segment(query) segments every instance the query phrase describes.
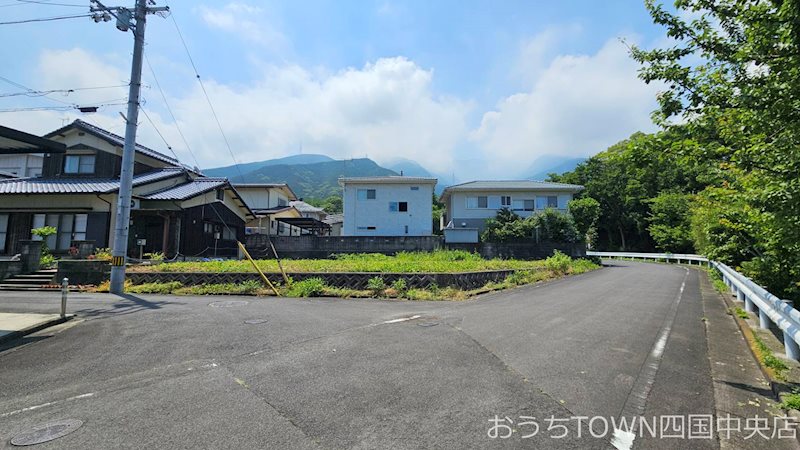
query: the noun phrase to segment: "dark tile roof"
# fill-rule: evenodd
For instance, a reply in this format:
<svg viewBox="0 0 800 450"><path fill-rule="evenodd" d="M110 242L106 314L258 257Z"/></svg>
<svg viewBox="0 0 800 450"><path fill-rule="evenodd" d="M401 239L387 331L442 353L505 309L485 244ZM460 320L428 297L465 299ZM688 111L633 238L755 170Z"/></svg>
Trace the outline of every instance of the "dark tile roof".
<svg viewBox="0 0 800 450"><path fill-rule="evenodd" d="M71 128L77 128L88 133L105 140L113 145L120 147L124 147L124 137L118 135L101 128L78 119L72 122L72 123L52 132L48 133L45 137L49 138L62 133ZM169 164L180 166L184 166L179 160L137 143L136 148L137 152Z"/></svg>
<svg viewBox="0 0 800 450"><path fill-rule="evenodd" d="M141 197L148 200L186 200L216 189L225 187L229 184L226 178L198 178L189 182L156 192Z"/></svg>
<svg viewBox="0 0 800 450"><path fill-rule="evenodd" d="M78 194L82 193L93 194L110 193L119 190L119 179L77 178L19 178L15 179L0 180L0 194ZM137 186L173 177L183 172L181 168L165 168L144 173L134 176L133 185Z"/></svg>

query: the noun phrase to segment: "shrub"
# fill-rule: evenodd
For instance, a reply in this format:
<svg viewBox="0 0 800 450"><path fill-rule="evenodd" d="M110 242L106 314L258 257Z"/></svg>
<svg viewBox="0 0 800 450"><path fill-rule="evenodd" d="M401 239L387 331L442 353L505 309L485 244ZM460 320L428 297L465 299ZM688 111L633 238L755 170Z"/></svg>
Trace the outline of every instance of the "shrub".
<svg viewBox="0 0 800 450"><path fill-rule="evenodd" d="M597 234L595 227L600 215L601 210L599 202L593 198L589 197L583 197L585 198L575 199L568 202L568 210L573 218L578 233L589 242L594 242L590 239Z"/></svg>
<svg viewBox="0 0 800 450"><path fill-rule="evenodd" d="M322 278L315 277L293 283L287 290L286 295L290 297L312 297L322 295L326 288L326 284Z"/></svg>
<svg viewBox="0 0 800 450"><path fill-rule="evenodd" d="M406 280L402 278L398 278L391 284L391 288L395 291L400 294L404 293L408 288Z"/></svg>
<svg viewBox="0 0 800 450"><path fill-rule="evenodd" d="M568 273L571 267L572 259L568 256L560 251L556 250L553 255L544 260L544 267L556 275L564 275Z"/></svg>
<svg viewBox="0 0 800 450"><path fill-rule="evenodd" d="M576 228L572 215L561 213L551 208L548 208L526 219L525 220L534 231L535 229L538 236L538 240L548 242L558 242L569 243L579 241L579 234Z"/></svg>
<svg viewBox="0 0 800 450"><path fill-rule="evenodd" d="M49 253L45 253L43 252L40 258L40 267L43 268L47 268L52 267L56 260L54 256Z"/></svg>
<svg viewBox="0 0 800 450"><path fill-rule="evenodd" d="M146 253L145 252L144 257L149 259L153 261L162 261L165 259L165 255L163 253L159 252L154 252L152 253Z"/></svg>
<svg viewBox="0 0 800 450"><path fill-rule="evenodd" d="M383 278L379 276L375 276L377 277L370 278L367 283L367 289L371 291L375 295L379 295L383 294L383 293L386 288L386 284Z"/></svg>
<svg viewBox="0 0 800 450"><path fill-rule="evenodd" d="M165 294L169 294L183 287L181 283L177 281L167 282L161 283L157 282L153 283L146 283L138 285L132 285L126 286L126 292L131 293Z"/></svg>
<svg viewBox="0 0 800 450"><path fill-rule="evenodd" d="M112 257L112 253L110 248L96 248L95 251L94 255L95 259L103 261L111 261Z"/></svg>

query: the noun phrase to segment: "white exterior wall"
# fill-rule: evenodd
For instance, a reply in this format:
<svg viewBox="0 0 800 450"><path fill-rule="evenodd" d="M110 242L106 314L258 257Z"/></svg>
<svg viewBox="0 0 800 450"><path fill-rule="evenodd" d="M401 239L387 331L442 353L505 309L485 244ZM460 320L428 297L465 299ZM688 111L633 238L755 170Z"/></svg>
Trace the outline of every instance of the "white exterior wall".
<svg viewBox="0 0 800 450"><path fill-rule="evenodd" d="M372 184L346 183L344 190L344 221L342 231L342 236L428 236L432 234L432 205L433 185L429 184L394 183L376 183ZM357 193L359 189L376 189L376 199L358 200ZM408 202L408 212L394 212L389 210L389 202ZM359 227L375 227L374 230L359 229ZM411 190L412 186L420 188L417 190Z"/></svg>
<svg viewBox="0 0 800 450"><path fill-rule="evenodd" d="M288 198L283 189L276 188L254 187L239 186L233 185L244 200L251 209L265 209L277 207L281 199L287 207L289 203Z"/></svg>
<svg viewBox="0 0 800 450"><path fill-rule="evenodd" d="M35 177L41 175L44 157L40 154L13 154L9 155L0 155L0 171L5 172L12 173L20 177Z"/></svg>
<svg viewBox="0 0 800 450"><path fill-rule="evenodd" d="M558 205L557 209L566 211L568 202L573 199L573 194L553 191L549 192L540 191L532 192L510 192L504 193L496 191L471 191L469 192L456 192L452 193L448 201L447 208L447 218L448 222L454 219L485 219L494 218L501 208L500 201L500 196L512 196L512 202L522 200L533 200L535 206L537 197L558 196ZM476 197L478 196L486 196L488 201L488 208L467 208L467 197ZM540 210L529 211L519 210L514 210L510 208L519 216L525 218L530 216Z"/></svg>

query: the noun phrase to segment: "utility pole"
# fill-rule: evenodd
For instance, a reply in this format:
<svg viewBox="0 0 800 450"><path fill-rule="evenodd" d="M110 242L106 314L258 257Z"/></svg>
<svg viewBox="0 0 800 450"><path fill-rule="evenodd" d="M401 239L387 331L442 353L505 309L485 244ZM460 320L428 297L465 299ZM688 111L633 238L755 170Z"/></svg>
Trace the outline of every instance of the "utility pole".
<svg viewBox="0 0 800 450"><path fill-rule="evenodd" d="M89 11L96 13L92 17L95 22L110 20L109 14L116 19L116 28L124 32L133 29L134 43L126 121L126 129L122 160L113 246L110 285L110 292L117 294L124 294L125 266L127 254L132 191L132 184L135 156L136 137L138 117L145 29L147 14L168 12L170 8L149 6L156 3L152 0L137 0L133 11L125 7L107 7L98 0L93 0Z"/></svg>

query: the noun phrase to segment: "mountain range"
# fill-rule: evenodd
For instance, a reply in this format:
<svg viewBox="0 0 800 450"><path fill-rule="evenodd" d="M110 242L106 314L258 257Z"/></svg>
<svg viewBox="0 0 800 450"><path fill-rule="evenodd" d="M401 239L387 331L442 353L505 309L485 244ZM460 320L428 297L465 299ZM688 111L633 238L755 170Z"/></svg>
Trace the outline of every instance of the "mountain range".
<svg viewBox="0 0 800 450"><path fill-rule="evenodd" d="M300 154L285 157L236 165L205 169L202 172L207 176L228 178L234 183L287 183L300 198L311 199L322 199L336 195L341 195L341 188L338 184L338 177L385 176L395 176L399 175L437 178L436 194L440 194L446 186L470 180L457 178L453 175L431 172L417 162L404 158L398 158L384 162L382 166L368 158L337 160L321 154ZM518 178L545 180L549 173L562 173L573 169L587 158L570 158L557 155L543 155L535 160L533 164Z"/></svg>

